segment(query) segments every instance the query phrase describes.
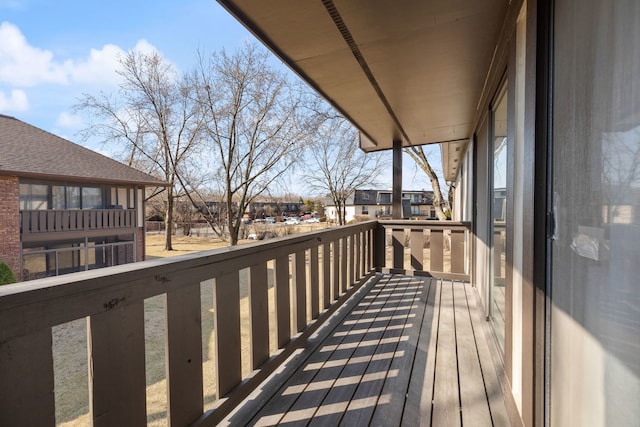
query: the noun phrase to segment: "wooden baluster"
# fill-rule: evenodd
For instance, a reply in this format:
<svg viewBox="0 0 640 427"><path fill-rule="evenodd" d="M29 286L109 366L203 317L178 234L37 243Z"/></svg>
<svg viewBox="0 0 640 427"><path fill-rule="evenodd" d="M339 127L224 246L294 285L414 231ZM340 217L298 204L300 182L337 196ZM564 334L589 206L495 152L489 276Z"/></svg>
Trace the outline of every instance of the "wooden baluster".
<svg viewBox="0 0 640 427"><path fill-rule="evenodd" d="M239 275L237 270L215 278L214 295L214 327L216 335L216 347L218 383L217 392L218 398L222 398L238 384L240 383L242 378L241 361L240 299L239 286Z"/></svg>
<svg viewBox="0 0 640 427"><path fill-rule="evenodd" d="M48 215L47 211L38 211L38 224L37 231L40 232L46 232L48 231L47 224L47 215Z"/></svg>
<svg viewBox="0 0 640 427"><path fill-rule="evenodd" d="M306 268L305 251L300 251L295 253L295 266L294 283L296 306L296 330L299 332L305 329L307 322L307 317L306 304L307 300L306 289Z"/></svg>
<svg viewBox="0 0 640 427"><path fill-rule="evenodd" d="M382 224L378 222L375 232L374 236L375 240L374 247L374 267L380 271L382 269L386 267L386 230Z"/></svg>
<svg viewBox="0 0 640 427"><path fill-rule="evenodd" d="M314 319L318 318L320 308L319 299L319 250L318 245L313 245L310 250L310 271L311 313L311 318Z"/></svg>
<svg viewBox="0 0 640 427"><path fill-rule="evenodd" d="M0 378L2 382L0 389L0 423L3 427L38 426L55 426L54 378L51 328L46 328L29 335L0 341Z"/></svg>
<svg viewBox="0 0 640 427"><path fill-rule="evenodd" d="M443 272L443 251L444 247L443 242L443 230L434 230L432 229L430 233L430 270L436 272Z"/></svg>
<svg viewBox="0 0 640 427"><path fill-rule="evenodd" d="M328 308L332 301L331 294L331 259L330 261L331 253L331 243L325 240L323 244L322 260L323 270L323 282L323 308Z"/></svg>
<svg viewBox="0 0 640 427"><path fill-rule="evenodd" d="M331 262L333 274L332 290L332 302L339 298L340 292L340 257L340 240L334 240L331 244L332 247L331 252L332 255Z"/></svg>
<svg viewBox="0 0 640 427"><path fill-rule="evenodd" d="M375 261L375 249L376 251L375 242L375 229L371 229L367 231L368 254L367 271L371 271L371 270L376 268Z"/></svg>
<svg viewBox="0 0 640 427"><path fill-rule="evenodd" d="M107 311L91 316L89 320L90 400L91 412L94 426L135 426L146 425L147 417L146 408L145 347L144 324L144 300L134 301L123 307L116 306L121 299L115 299L105 304Z"/></svg>
<svg viewBox="0 0 640 427"><path fill-rule="evenodd" d="M268 285L267 264L265 262L250 267L250 294L250 311L251 331L250 340L252 363L252 368L255 369L262 365L269 357L269 318L268 295Z"/></svg>
<svg viewBox="0 0 640 427"><path fill-rule="evenodd" d="M424 251L424 233L423 229L411 229L411 266L414 270L419 271L423 271L424 269L423 263L424 259L423 255Z"/></svg>
<svg viewBox="0 0 640 427"><path fill-rule="evenodd" d="M404 269L404 244L405 234L404 229L393 229L392 232L393 259L393 269Z"/></svg>
<svg viewBox="0 0 640 427"><path fill-rule="evenodd" d="M32 231L32 213L29 211L24 211L21 213L22 227L22 233L24 234L31 233Z"/></svg>
<svg viewBox="0 0 640 427"><path fill-rule="evenodd" d="M167 370L168 411L169 425L175 427L189 425L203 413L202 331L200 282L186 284L177 289L167 293L165 306L166 314Z"/></svg>
<svg viewBox="0 0 640 427"><path fill-rule="evenodd" d="M277 328L277 339L278 347L282 348L290 341L291 335L290 310L290 295L289 272L289 255L280 255L275 260L275 271L276 281L275 285Z"/></svg>
<svg viewBox="0 0 640 427"><path fill-rule="evenodd" d="M346 292L347 286L347 278L348 278L347 274L348 248L348 244L347 237L342 237L340 245L341 246L340 253L340 295Z"/></svg>
<svg viewBox="0 0 640 427"><path fill-rule="evenodd" d="M351 236L351 283L349 283L349 287L353 286L360 277L360 234L356 233Z"/></svg>
<svg viewBox="0 0 640 427"><path fill-rule="evenodd" d="M465 230L451 230L451 272L456 273L465 274L465 263L466 259L465 254Z"/></svg>

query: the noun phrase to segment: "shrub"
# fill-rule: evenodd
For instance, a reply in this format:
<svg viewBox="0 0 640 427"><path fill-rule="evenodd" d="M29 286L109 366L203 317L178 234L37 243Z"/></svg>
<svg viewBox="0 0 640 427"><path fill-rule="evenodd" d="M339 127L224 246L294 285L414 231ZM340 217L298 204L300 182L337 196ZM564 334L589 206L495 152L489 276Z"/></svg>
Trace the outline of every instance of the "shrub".
<svg viewBox="0 0 640 427"><path fill-rule="evenodd" d="M2 285L16 283L17 281L14 275L9 267L6 263L2 262L0 262L0 285Z"/></svg>

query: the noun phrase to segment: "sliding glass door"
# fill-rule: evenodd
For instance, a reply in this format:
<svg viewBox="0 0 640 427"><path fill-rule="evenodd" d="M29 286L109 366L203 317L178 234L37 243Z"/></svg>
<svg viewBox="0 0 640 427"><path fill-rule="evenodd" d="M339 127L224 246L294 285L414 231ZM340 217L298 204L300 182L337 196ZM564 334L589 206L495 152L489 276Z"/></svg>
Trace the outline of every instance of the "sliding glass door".
<svg viewBox="0 0 640 427"><path fill-rule="evenodd" d="M507 124L508 118L507 109L507 87L505 83L502 88L497 94L491 109L491 120L490 155L492 159L490 205L491 214L490 219L490 232L491 240L490 257L489 316L493 326L499 346L504 352L505 344L506 298L506 275L507 209L508 165L508 153L511 145L508 139Z"/></svg>

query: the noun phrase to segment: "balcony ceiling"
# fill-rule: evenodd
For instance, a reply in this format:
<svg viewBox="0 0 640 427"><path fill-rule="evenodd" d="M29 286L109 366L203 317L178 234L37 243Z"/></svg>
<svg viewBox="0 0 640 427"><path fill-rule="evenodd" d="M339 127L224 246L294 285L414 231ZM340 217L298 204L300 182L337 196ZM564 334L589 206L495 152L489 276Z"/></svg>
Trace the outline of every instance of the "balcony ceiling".
<svg viewBox="0 0 640 427"><path fill-rule="evenodd" d="M463 141L470 137L477 108L508 4L507 0L396 1L382 0L333 0L311 1L289 0L217 0L286 63L348 118L362 132L361 146L366 152L391 148L394 140L401 139L404 146Z"/></svg>

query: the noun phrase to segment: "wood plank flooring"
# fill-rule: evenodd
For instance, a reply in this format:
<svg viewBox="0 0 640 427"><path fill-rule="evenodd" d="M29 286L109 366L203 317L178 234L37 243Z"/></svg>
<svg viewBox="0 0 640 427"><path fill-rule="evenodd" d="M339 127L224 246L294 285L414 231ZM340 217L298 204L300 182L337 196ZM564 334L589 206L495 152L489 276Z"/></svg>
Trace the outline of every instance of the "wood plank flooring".
<svg viewBox="0 0 640 427"><path fill-rule="evenodd" d="M281 426L392 426L396 425L419 426L499 426L508 425L497 373L493 365L484 333L484 317L478 312L474 291L468 283L395 275L384 275L369 288L315 349L280 383L276 391L269 391L270 399L248 399L243 412L231 415L225 422L232 425Z"/></svg>

